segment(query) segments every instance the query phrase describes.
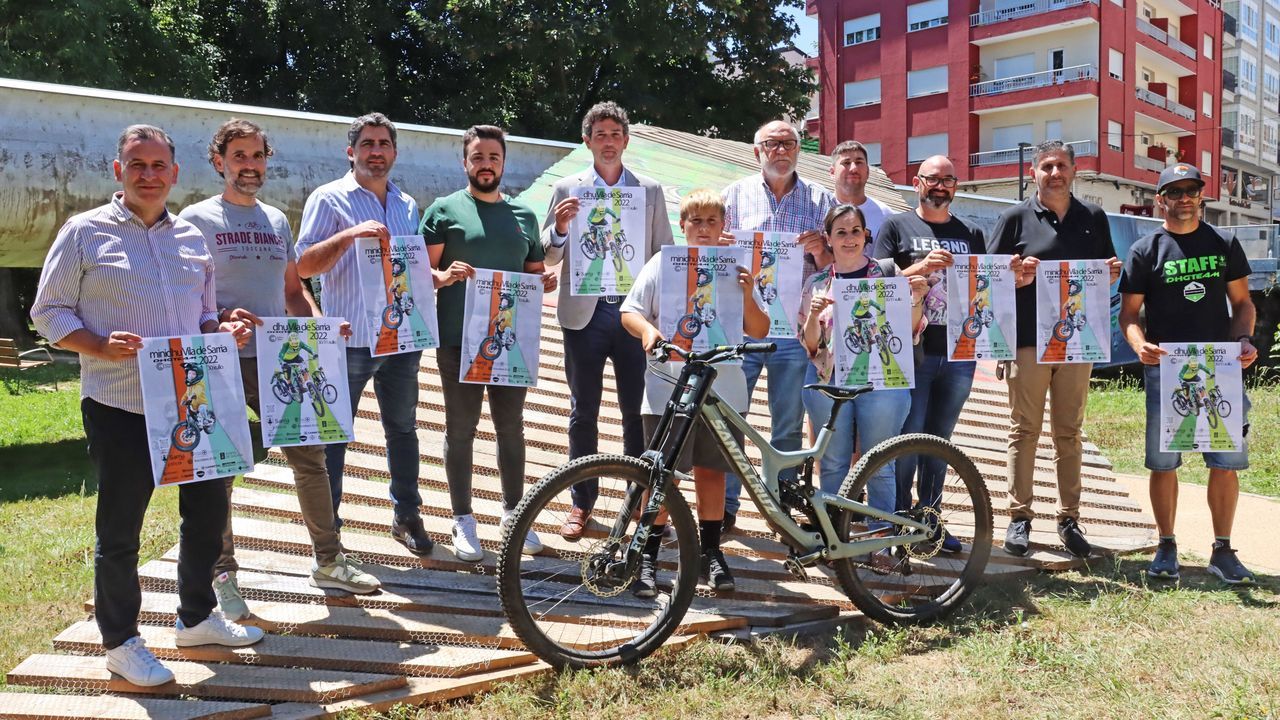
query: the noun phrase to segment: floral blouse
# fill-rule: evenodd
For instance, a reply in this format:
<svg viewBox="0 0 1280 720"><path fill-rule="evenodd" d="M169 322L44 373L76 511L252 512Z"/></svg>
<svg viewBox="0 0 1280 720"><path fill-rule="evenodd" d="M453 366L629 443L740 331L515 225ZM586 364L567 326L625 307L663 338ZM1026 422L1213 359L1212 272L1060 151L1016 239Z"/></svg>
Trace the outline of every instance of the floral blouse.
<svg viewBox="0 0 1280 720"><path fill-rule="evenodd" d="M829 305L821 311L819 318L820 333L817 350L809 352L810 359L816 368L819 382L829 383L833 375L834 365L834 356L830 349L830 341L833 333L834 317L834 305ZM804 334L804 327L812 300L815 296L829 296L832 282L837 277L833 264L813 274L803 285L801 300L797 317L797 334L803 346ZM865 268L865 274L859 274L858 277L874 278L898 275L897 268L890 262L871 260ZM919 334L927 320L913 332L913 338L918 342Z"/></svg>

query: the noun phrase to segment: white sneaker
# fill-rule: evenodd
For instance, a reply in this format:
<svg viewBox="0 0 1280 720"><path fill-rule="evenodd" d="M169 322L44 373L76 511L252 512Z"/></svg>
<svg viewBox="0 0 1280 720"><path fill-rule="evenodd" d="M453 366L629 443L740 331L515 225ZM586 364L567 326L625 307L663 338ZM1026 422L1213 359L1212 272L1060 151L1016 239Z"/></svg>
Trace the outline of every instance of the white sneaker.
<svg viewBox="0 0 1280 720"><path fill-rule="evenodd" d="M250 616L250 612L244 599L239 589L235 571L230 571L219 574L215 577L212 585L222 613L229 619L235 621L246 619Z"/></svg>
<svg viewBox="0 0 1280 720"><path fill-rule="evenodd" d="M452 542L456 557L465 562L477 562L483 559L484 553L477 535L477 523L473 514L456 516L452 529Z"/></svg>
<svg viewBox="0 0 1280 720"><path fill-rule="evenodd" d="M106 650L106 665L108 670L121 676L130 683L137 686L148 687L165 684L174 680L174 673L162 665L146 647L141 637L135 636L116 648Z"/></svg>
<svg viewBox="0 0 1280 720"><path fill-rule="evenodd" d="M522 549L523 553L529 555L535 555L541 552L545 548L536 532L530 529L525 538ZM504 511L501 522L501 527L505 529L512 516L512 511Z"/></svg>
<svg viewBox="0 0 1280 720"><path fill-rule="evenodd" d="M213 611L204 621L193 627L185 627L180 618L175 623L175 644L179 647L185 647L212 644L235 647L251 645L261 640L264 636L264 631L259 628L241 625L227 620L220 611Z"/></svg>
<svg viewBox="0 0 1280 720"><path fill-rule="evenodd" d="M356 594L368 594L377 590L382 586L377 578L362 570L359 565L346 555L339 553L333 564L322 567L314 566L311 575L311 584L316 587L323 588L333 588L347 591Z"/></svg>

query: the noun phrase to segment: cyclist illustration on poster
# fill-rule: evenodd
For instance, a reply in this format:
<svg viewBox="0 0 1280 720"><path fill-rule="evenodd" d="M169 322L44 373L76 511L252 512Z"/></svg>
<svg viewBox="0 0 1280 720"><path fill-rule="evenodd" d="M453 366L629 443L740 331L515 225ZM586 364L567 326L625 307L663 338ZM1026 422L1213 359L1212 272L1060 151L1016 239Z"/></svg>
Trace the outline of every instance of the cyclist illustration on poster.
<svg viewBox="0 0 1280 720"><path fill-rule="evenodd" d="M460 382L529 387L536 385L541 335L541 310L543 291L541 276L537 274L496 271L476 268L475 277L468 280L465 296L460 377Z"/></svg>
<svg viewBox="0 0 1280 720"><path fill-rule="evenodd" d="M1111 349L1110 272L1105 260L1042 261L1037 268L1036 353L1039 363L1078 363L1109 362Z"/></svg>
<svg viewBox="0 0 1280 720"><path fill-rule="evenodd" d="M914 359L911 335L911 293L908 279L903 277L885 277L873 279L837 279L832 281L831 294L835 298L834 323L832 339L835 361L833 379L841 385L850 386L870 383L878 388L914 388Z"/></svg>
<svg viewBox="0 0 1280 720"><path fill-rule="evenodd" d="M947 270L946 282L948 307L956 310L947 314L947 334L950 360L1009 360L1014 358L1016 343L1012 342L1016 337L1015 278L1009 267L1012 258L1008 255L958 255L954 255L954 263Z"/></svg>
<svg viewBox="0 0 1280 720"><path fill-rule="evenodd" d="M1160 386L1162 390L1160 413L1161 450L1172 452L1236 452L1243 446L1243 390L1239 343L1226 342L1222 343L1160 343L1160 348L1168 353L1160 357Z"/></svg>
<svg viewBox="0 0 1280 720"><path fill-rule="evenodd" d="M220 478L242 473L252 468L252 450L238 356L234 339L227 333L144 339L138 358L153 478L157 486Z"/></svg>
<svg viewBox="0 0 1280 720"><path fill-rule="evenodd" d="M569 231L570 293L575 296L627 295L644 263L643 248L646 240L645 191L642 187L579 187L571 191L580 201L580 210L571 222Z"/></svg>
<svg viewBox="0 0 1280 720"><path fill-rule="evenodd" d="M798 314L803 276L803 249L795 244L796 234L736 231L734 235L739 246L744 248L748 254L747 266L755 280L755 292L771 322L768 337L793 339L797 336L794 321Z"/></svg>
<svg viewBox="0 0 1280 720"><path fill-rule="evenodd" d="M376 339L370 347L371 355L380 356L435 348L440 344L434 290L427 253L421 235L392 236L388 242L375 237L356 238L356 247L359 260L357 264L366 317L352 322L364 322L371 328Z"/></svg>
<svg viewBox="0 0 1280 720"><path fill-rule="evenodd" d="M739 247L709 247L665 246L661 252L658 330L673 343L688 350L700 351L719 345L743 343L743 292L737 281L739 267L746 267L746 250Z"/></svg>
<svg viewBox="0 0 1280 720"><path fill-rule="evenodd" d="M342 318L265 317L256 333L262 428L264 445L279 447L349 442L354 438L352 414L347 379L345 343L338 333Z"/></svg>

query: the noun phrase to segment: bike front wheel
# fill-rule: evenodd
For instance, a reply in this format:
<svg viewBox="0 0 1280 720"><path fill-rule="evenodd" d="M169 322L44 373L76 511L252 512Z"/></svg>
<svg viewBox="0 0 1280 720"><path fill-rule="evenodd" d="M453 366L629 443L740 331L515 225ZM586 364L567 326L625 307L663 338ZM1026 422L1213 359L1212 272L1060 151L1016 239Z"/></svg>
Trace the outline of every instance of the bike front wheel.
<svg viewBox="0 0 1280 720"><path fill-rule="evenodd" d="M663 501L673 533L662 540L657 561L657 594L646 599L635 595L633 584L639 573L638 562L627 568L624 555L639 525L628 502L628 488L636 487L634 508L649 484L650 465L628 456L599 454L580 458L552 472L527 493L505 528L498 560L498 581L501 604L514 632L532 652L556 668L597 667L636 663L658 649L678 628L694 596L699 570L699 544L696 526L687 503L677 488L669 488ZM571 487L595 482L599 495L581 539L570 542L557 534L571 512ZM529 530L539 531L547 549L537 556L524 555L521 548Z"/></svg>
<svg viewBox="0 0 1280 720"><path fill-rule="evenodd" d="M920 623L938 619L955 609L980 583L991 552L993 525L991 503L982 476L972 461L955 444L932 435L908 434L886 440L864 454L845 481L839 495L856 500L874 479L893 489L897 463L913 463L924 480L919 484L913 482L923 495L910 512L911 516L936 528L927 540L892 548L876 563L866 556L843 559L833 563L839 583L861 612L882 623ZM909 534L915 531L896 526L878 530L845 510L836 520L836 529L842 540L880 537L886 533ZM961 542L960 552L946 553L945 533Z"/></svg>

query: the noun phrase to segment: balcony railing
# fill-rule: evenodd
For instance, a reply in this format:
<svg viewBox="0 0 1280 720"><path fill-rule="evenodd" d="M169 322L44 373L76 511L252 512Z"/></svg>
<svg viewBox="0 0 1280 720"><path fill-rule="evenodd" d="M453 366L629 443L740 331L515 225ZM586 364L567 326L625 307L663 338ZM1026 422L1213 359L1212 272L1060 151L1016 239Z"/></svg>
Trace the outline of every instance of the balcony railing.
<svg viewBox="0 0 1280 720"><path fill-rule="evenodd" d="M1098 69L1095 65L1085 64L1059 69L1014 76L978 83L971 85L971 97L985 96L1013 92L1027 89L1057 85L1084 80L1098 80Z"/></svg>
<svg viewBox="0 0 1280 720"><path fill-rule="evenodd" d="M1195 113L1193 109L1144 88L1139 87L1135 89L1138 99L1155 106L1164 108L1185 119L1191 120L1195 120Z"/></svg>
<svg viewBox="0 0 1280 720"><path fill-rule="evenodd" d="M1221 129L1222 137L1222 144L1224 148L1235 149L1236 147L1236 131L1232 128L1225 127Z"/></svg>
<svg viewBox="0 0 1280 720"><path fill-rule="evenodd" d="M1223 72L1223 90L1234 93L1237 89L1237 76L1232 72L1224 67Z"/></svg>
<svg viewBox="0 0 1280 720"><path fill-rule="evenodd" d="M1137 20L1137 27L1143 33L1172 48L1191 59L1196 59L1196 52L1193 48L1180 40L1172 36L1166 31L1139 17Z"/></svg>
<svg viewBox="0 0 1280 720"><path fill-rule="evenodd" d="M1016 164L1019 160L1019 149L1015 147L1011 149L1003 149L970 154L970 167L1009 164ZM1072 148L1076 157L1090 157L1098 155L1097 141L1074 141L1066 144ZM1026 148L1024 152L1023 160L1030 160L1034 148Z"/></svg>
<svg viewBox="0 0 1280 720"><path fill-rule="evenodd" d="M1149 170L1156 172L1162 172L1166 166L1166 162L1140 155L1135 155L1134 162L1136 167Z"/></svg>
<svg viewBox="0 0 1280 720"><path fill-rule="evenodd" d="M1013 6L989 10L971 14L970 19L970 27L977 27L1078 6L1086 4L1098 5L1100 0L1028 0Z"/></svg>

